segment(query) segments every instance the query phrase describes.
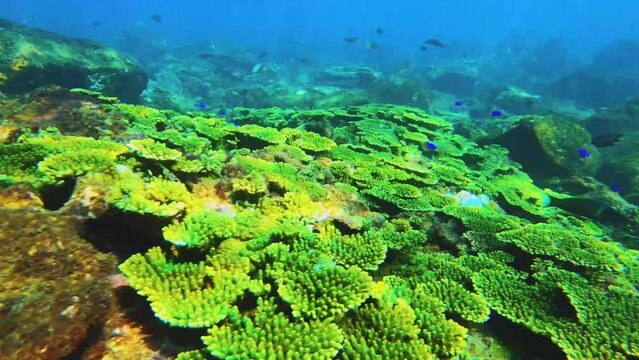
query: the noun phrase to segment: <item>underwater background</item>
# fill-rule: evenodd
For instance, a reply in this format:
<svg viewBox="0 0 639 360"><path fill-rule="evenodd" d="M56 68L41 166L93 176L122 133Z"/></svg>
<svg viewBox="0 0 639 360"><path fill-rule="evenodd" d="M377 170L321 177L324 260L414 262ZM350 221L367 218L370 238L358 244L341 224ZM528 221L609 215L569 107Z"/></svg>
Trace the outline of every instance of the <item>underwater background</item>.
<svg viewBox="0 0 639 360"><path fill-rule="evenodd" d="M5 0L0 3L0 359L14 359L639 359L639 20L638 1L364 1L155 1Z"/></svg>

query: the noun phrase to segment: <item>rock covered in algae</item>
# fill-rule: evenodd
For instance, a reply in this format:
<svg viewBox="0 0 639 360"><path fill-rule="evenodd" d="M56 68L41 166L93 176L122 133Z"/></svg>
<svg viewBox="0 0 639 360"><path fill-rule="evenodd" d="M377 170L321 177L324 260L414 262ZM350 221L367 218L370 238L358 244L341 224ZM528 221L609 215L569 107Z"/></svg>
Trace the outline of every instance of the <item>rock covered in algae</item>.
<svg viewBox="0 0 639 360"><path fill-rule="evenodd" d="M85 339L91 326L97 323L106 312L110 302L109 274L113 271L116 262L114 256L100 253L90 244L79 237L72 217L14 209L5 209L0 210L0 283L0 359L59 359L73 352Z"/></svg>
<svg viewBox="0 0 639 360"><path fill-rule="evenodd" d="M123 54L94 42L70 38L42 30L35 29L12 23L6 20L0 20L0 27L0 90L8 94L24 94L40 86L53 84L69 88L80 87L100 91L109 96L115 96L126 102L135 102L147 83L149 77L137 62Z"/></svg>
<svg viewBox="0 0 639 360"><path fill-rule="evenodd" d="M509 149L511 157L523 165L525 171L535 179L546 179L555 176L566 176L571 174L591 176L595 174L599 166L600 157L598 151L591 143L591 138L587 131L574 122L555 116L534 116L526 117L514 125L511 129L496 137L493 141Z"/></svg>

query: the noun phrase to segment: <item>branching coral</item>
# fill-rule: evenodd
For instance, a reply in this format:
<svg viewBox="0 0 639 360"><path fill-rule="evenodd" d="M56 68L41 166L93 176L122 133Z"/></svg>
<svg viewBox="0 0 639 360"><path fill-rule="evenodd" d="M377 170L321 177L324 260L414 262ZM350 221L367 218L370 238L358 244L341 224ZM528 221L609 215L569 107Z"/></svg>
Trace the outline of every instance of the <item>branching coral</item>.
<svg viewBox="0 0 639 360"><path fill-rule="evenodd" d="M328 263L316 265L309 269L295 269L285 272L278 280L278 292L284 301L290 304L294 316L310 319L325 319L331 317L341 317L350 309L355 308L363 302L369 295L371 280L370 276L360 269L354 266L348 268Z"/></svg>
<svg viewBox="0 0 639 360"><path fill-rule="evenodd" d="M334 357L342 346L343 336L341 331L336 325L326 321L317 321L305 322L300 320L292 321L284 314L278 312L274 303L273 299L264 300L260 297L257 309L252 317L240 316L236 310L229 318L227 324L211 327L203 340L208 350L213 356L221 358L252 359L330 359Z"/></svg>
<svg viewBox="0 0 639 360"><path fill-rule="evenodd" d="M344 320L343 328L345 335L344 348L340 355L345 359L423 359L434 359L430 349L419 336L420 330L416 323L417 318L413 309L400 299L396 304L384 303L367 303L355 312L348 318Z"/></svg>
<svg viewBox="0 0 639 360"><path fill-rule="evenodd" d="M251 266L248 258L231 258L220 255L209 258L206 262L192 263L173 263L169 261L159 248L152 248L144 255L138 254L131 257L120 266L121 271L126 275L131 285L142 295L148 298L157 317L174 326L189 327L209 327L219 322L232 312L232 304L248 289L258 293L265 288L248 276Z"/></svg>

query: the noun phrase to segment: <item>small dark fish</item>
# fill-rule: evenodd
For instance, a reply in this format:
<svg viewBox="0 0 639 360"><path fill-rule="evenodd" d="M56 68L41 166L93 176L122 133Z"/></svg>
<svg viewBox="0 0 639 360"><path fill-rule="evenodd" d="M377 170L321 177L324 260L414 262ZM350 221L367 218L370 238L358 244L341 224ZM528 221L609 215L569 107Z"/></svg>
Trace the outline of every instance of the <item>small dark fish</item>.
<svg viewBox="0 0 639 360"><path fill-rule="evenodd" d="M98 20L94 21L90 24L95 27L102 25L101 24L103 23L100 21L96 21Z"/></svg>
<svg viewBox="0 0 639 360"><path fill-rule="evenodd" d="M460 107L464 105L464 102L460 100L458 100L454 102L454 105L458 107Z"/></svg>
<svg viewBox="0 0 639 360"><path fill-rule="evenodd" d="M201 109L205 109L207 108L207 104L204 102L200 102L195 104L194 105L194 106L199 108Z"/></svg>
<svg viewBox="0 0 639 360"><path fill-rule="evenodd" d="M263 51L258 54L258 59L262 60L266 59L269 55L269 52L267 51Z"/></svg>
<svg viewBox="0 0 639 360"><path fill-rule="evenodd" d="M286 117L287 120L290 120L292 118L292 114L288 114Z"/></svg>
<svg viewBox="0 0 639 360"><path fill-rule="evenodd" d="M427 142L426 144L429 149L433 150L437 150L437 145L432 142Z"/></svg>
<svg viewBox="0 0 639 360"><path fill-rule="evenodd" d="M162 16L158 14L155 14L151 16L150 19L157 23L162 24L163 22L163 18Z"/></svg>
<svg viewBox="0 0 639 360"><path fill-rule="evenodd" d="M498 117L503 115L503 112L500 110L496 109L491 112L491 116L496 117Z"/></svg>
<svg viewBox="0 0 639 360"><path fill-rule="evenodd" d="M580 148L579 150L578 148L578 153L582 158L586 159L590 157L591 156L589 152L585 149L584 148Z"/></svg>
<svg viewBox="0 0 639 360"><path fill-rule="evenodd" d="M233 126L239 126L239 125L238 121L234 121L233 124Z"/></svg>
<svg viewBox="0 0 639 360"><path fill-rule="evenodd" d="M354 43L358 41L360 39L357 37L352 37L348 36L350 37L346 37L345 36L344 41L350 43Z"/></svg>
<svg viewBox="0 0 639 360"><path fill-rule="evenodd" d="M367 42L367 49L370 50L374 50L379 48L379 45L377 43L373 42L369 42L368 44Z"/></svg>
<svg viewBox="0 0 639 360"><path fill-rule="evenodd" d="M221 109L218 111L218 115L222 116L226 115L226 111L225 109Z"/></svg>
<svg viewBox="0 0 639 360"><path fill-rule="evenodd" d="M380 27L379 26L376 30L377 35L378 34L382 34L384 33L384 29Z"/></svg>
<svg viewBox="0 0 639 360"><path fill-rule="evenodd" d="M591 142L594 146L599 147L608 147L613 145L619 141L622 136L622 134L617 133L615 134L610 134L600 135L593 138Z"/></svg>
<svg viewBox="0 0 639 360"><path fill-rule="evenodd" d="M611 187L610 185L610 190L616 193L619 193L621 190L620 186L616 185L612 185Z"/></svg>
<svg viewBox="0 0 639 360"><path fill-rule="evenodd" d="M198 58L203 59L209 59L213 57L215 55L208 53L201 53L197 55Z"/></svg>
<svg viewBox="0 0 639 360"><path fill-rule="evenodd" d="M423 45L420 47L420 51L425 51L429 48L425 45Z"/></svg>
<svg viewBox="0 0 639 360"><path fill-rule="evenodd" d="M427 40L424 43L424 45L429 45L442 48L443 49L447 46L439 40L437 39L432 38Z"/></svg>

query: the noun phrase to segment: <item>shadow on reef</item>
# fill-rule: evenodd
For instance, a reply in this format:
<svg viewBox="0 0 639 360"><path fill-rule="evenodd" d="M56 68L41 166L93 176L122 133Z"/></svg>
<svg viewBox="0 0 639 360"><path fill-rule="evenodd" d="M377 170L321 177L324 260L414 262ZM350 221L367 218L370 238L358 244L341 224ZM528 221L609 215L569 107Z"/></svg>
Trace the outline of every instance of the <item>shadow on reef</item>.
<svg viewBox="0 0 639 360"><path fill-rule="evenodd" d="M143 334L153 334L153 336L146 336L145 347L153 350L152 359L167 359L172 358L181 351L196 347L201 336L205 335L204 330L179 328L171 327L159 320L154 314L147 301L132 289L127 287L118 287L113 291L114 301L120 310L122 316L126 318L128 322L137 324ZM105 353L110 352L106 348L105 340L112 334L105 334L102 325L91 328L83 342L70 354L66 356L61 360L82 360L101 359ZM122 348L121 351L135 359L135 349ZM115 356L122 356L115 352ZM117 332L122 330L113 330Z"/></svg>
<svg viewBox="0 0 639 360"><path fill-rule="evenodd" d="M521 360L563 360L567 359L566 355L562 352L560 348L547 338L533 333L524 326L513 323L504 317L496 313L491 315L491 319L485 324L489 332L499 337L507 347L513 349L513 358Z"/></svg>
<svg viewBox="0 0 639 360"><path fill-rule="evenodd" d="M148 216L133 213L129 213L115 210L111 210L94 219L87 219L83 224L81 228L81 233L84 238L95 246L99 251L115 254L120 260L124 260L133 254L141 251L145 251L152 247L162 243L163 238L161 229L170 223L170 221Z"/></svg>

